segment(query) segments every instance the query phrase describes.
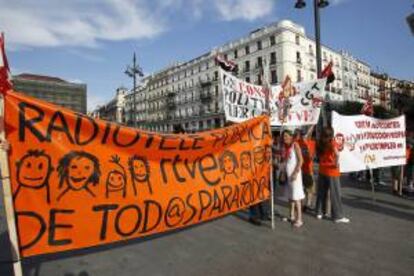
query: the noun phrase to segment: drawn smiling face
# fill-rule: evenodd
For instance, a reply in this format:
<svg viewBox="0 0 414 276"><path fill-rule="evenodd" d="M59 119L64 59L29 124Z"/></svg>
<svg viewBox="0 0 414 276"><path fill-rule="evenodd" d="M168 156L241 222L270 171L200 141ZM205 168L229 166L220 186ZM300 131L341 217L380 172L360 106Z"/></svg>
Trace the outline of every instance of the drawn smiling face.
<svg viewBox="0 0 414 276"><path fill-rule="evenodd" d="M244 169L249 170L251 167L251 158L249 154L242 154L241 159L241 167Z"/></svg>
<svg viewBox="0 0 414 276"><path fill-rule="evenodd" d="M134 178L138 181L146 181L148 177L148 175L146 165L144 161L140 159L134 159L132 163L133 174Z"/></svg>
<svg viewBox="0 0 414 276"><path fill-rule="evenodd" d="M108 176L107 182L109 186L112 190L116 190L123 189L125 186L125 179L122 173L118 171L111 171Z"/></svg>
<svg viewBox="0 0 414 276"><path fill-rule="evenodd" d="M29 187L37 188L41 187L45 184L49 174L51 165L49 157L43 154L35 155L31 155L29 154L22 159L19 165L18 176L18 181L21 185Z"/></svg>
<svg viewBox="0 0 414 276"><path fill-rule="evenodd" d="M224 156L223 160L223 164L224 172L228 174L234 173L233 172L235 168L232 158L229 156Z"/></svg>
<svg viewBox="0 0 414 276"><path fill-rule="evenodd" d="M91 177L94 171L94 166L93 161L85 157L80 157L76 158L73 158L70 162L68 168L68 185L74 190L80 190L84 188L85 188L88 183L89 178Z"/></svg>

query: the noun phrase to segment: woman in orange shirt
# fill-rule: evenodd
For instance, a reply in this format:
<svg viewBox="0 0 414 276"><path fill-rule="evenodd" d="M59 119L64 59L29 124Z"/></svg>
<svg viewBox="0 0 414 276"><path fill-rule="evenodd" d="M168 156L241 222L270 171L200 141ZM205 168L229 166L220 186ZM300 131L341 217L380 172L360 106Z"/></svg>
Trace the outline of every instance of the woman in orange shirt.
<svg viewBox="0 0 414 276"><path fill-rule="evenodd" d="M319 162L319 172L318 187L316 207L317 216L318 220L322 218L322 214L326 214L326 202L328 191L330 191L330 195L332 210L332 219L337 223L349 223L350 221L348 218L344 217L343 212L340 189L339 153L337 149L336 144L333 138L335 133L331 127L325 127L322 132L321 137L317 145L317 151Z"/></svg>

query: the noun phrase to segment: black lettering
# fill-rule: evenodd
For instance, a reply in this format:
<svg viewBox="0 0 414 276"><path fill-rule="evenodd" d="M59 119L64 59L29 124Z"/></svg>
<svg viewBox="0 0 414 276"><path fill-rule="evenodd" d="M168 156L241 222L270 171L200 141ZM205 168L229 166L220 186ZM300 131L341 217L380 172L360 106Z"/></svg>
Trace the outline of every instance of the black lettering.
<svg viewBox="0 0 414 276"><path fill-rule="evenodd" d="M199 221L201 221L204 213L210 206L212 202L210 193L204 190L200 190L198 194L199 195L200 211L199 217ZM203 195L204 195L207 197L208 201L206 203L203 199Z"/></svg>
<svg viewBox="0 0 414 276"><path fill-rule="evenodd" d="M231 209L231 205L229 200L231 196L232 192L232 187L230 186L223 186L222 185L221 190L223 197L223 210L226 206L229 211Z"/></svg>
<svg viewBox="0 0 414 276"><path fill-rule="evenodd" d="M74 137L75 137L76 144L81 145L85 145L89 143L95 139L99 131L99 129L97 123L91 118L82 114L78 114L77 121L76 119L75 133ZM83 118L84 119L88 120L91 124L92 128L92 131L88 126L88 131L90 131L91 135L91 136L83 141L81 141L81 133ZM82 132L83 135L86 132Z"/></svg>
<svg viewBox="0 0 414 276"><path fill-rule="evenodd" d="M187 220L183 222L183 225L187 225L188 223L192 221L195 216L197 212L197 208L192 204L191 203L191 199L193 195L192 193L188 195L186 199L187 206L189 206L192 211L191 215Z"/></svg>
<svg viewBox="0 0 414 276"><path fill-rule="evenodd" d="M119 210L116 215L115 220L115 229L118 234L124 237L127 237L131 235L138 230L139 227L142 219L142 214L141 209L134 205L127 205ZM123 213L129 210L133 210L136 215L136 219L131 223L134 225L130 231L126 231L121 229L121 225L120 221Z"/></svg>
<svg viewBox="0 0 414 276"><path fill-rule="evenodd" d="M46 138L44 136L34 125L35 123L40 122L44 119L44 114L43 110L36 106L25 102L21 102L20 104L19 102L19 141L25 141L25 130L26 128L31 131L32 134L41 142L45 141ZM38 115L29 119L26 118L26 109L30 109L31 111L35 111Z"/></svg>
<svg viewBox="0 0 414 276"><path fill-rule="evenodd" d="M57 227L58 228L69 229L73 228L73 225L69 224L57 224L56 222L56 218L57 214L72 214L76 211L69 209L51 209L50 212L49 229L49 233L48 244L51 245L56 246L60 246L69 244L73 243L71 239L64 239L56 240L55 236Z"/></svg>
<svg viewBox="0 0 414 276"><path fill-rule="evenodd" d="M200 159L199 166L199 170L201 175L203 179L208 185L213 186L218 185L221 179L220 177L218 177L215 179L208 179L205 173L209 171L216 170L219 168L216 160L213 155L214 154L207 154ZM203 165L204 163L203 161L208 159L212 160L213 164L211 165Z"/></svg>
<svg viewBox="0 0 414 276"><path fill-rule="evenodd" d="M174 140L172 139L177 139L177 138L173 136L169 136L165 135L161 137L161 139L159 147L160 150L164 150L167 151L172 150L176 150L176 146L171 146L169 147L164 144L168 141L168 139Z"/></svg>
<svg viewBox="0 0 414 276"><path fill-rule="evenodd" d="M104 134L102 140L101 139L101 144L106 144L107 142L107 140L109 136L111 127L111 123L107 122L105 128Z"/></svg>
<svg viewBox="0 0 414 276"><path fill-rule="evenodd" d="M146 233L151 231L158 227L159 223L161 222L162 216L162 209L161 205L157 202L152 200L145 200L144 202L145 210L144 221L144 225L142 230L141 233ZM149 226L149 221L150 217L151 219L155 217L157 215L157 219L153 226ZM156 208L156 212L154 211L150 211L150 207L151 205L155 207Z"/></svg>
<svg viewBox="0 0 414 276"><path fill-rule="evenodd" d="M55 131L61 132L65 133L67 138L70 142L70 143L74 144L74 141L70 134L68 125L64 116L60 111L56 111L53 115L49 123L47 130L46 141L51 141L52 132ZM61 125L56 125L56 122L59 118Z"/></svg>
<svg viewBox="0 0 414 276"><path fill-rule="evenodd" d="M164 183L167 183L168 181L165 165L166 163L170 163L173 161L170 159L166 159L162 158L160 162L160 166L162 178Z"/></svg>
<svg viewBox="0 0 414 276"><path fill-rule="evenodd" d="M164 218L165 222L166 225L171 228L176 226L180 223L181 223L184 218L185 210L185 203L182 199L178 197L173 197L169 202L166 209ZM178 218L175 222L171 222L172 218L173 220L174 218Z"/></svg>
<svg viewBox="0 0 414 276"><path fill-rule="evenodd" d="M118 141L119 137L119 132L121 128L120 126L116 126L115 130L113 134L113 138L114 144L120 147L128 147L134 145L140 138L140 134L137 130L135 133L135 137L129 142L125 144L123 144ZM123 136L125 136L124 134Z"/></svg>
<svg viewBox="0 0 414 276"><path fill-rule="evenodd" d="M178 173L177 165L183 162L179 155L176 155L173 161L172 167L173 165L173 171L177 181L182 183L186 181L186 178L180 176L179 171Z"/></svg>
<svg viewBox="0 0 414 276"><path fill-rule="evenodd" d="M17 222L19 219L19 217L30 217L35 219L39 222L40 228L37 234L31 241L26 244L20 244L21 249L22 251L30 248L38 242L42 237L46 231L47 227L45 222L42 217L38 214L34 212L28 211L20 211L22 212L17 212L15 213ZM17 225L20 226L19 222Z"/></svg>
<svg viewBox="0 0 414 276"><path fill-rule="evenodd" d="M104 205L99 205L93 206L92 210L95 212L98 212L103 211L101 227L100 234L100 240L102 241L106 239L106 235L107 229L108 219L109 211L111 210L115 210L120 206L117 204L102 204Z"/></svg>

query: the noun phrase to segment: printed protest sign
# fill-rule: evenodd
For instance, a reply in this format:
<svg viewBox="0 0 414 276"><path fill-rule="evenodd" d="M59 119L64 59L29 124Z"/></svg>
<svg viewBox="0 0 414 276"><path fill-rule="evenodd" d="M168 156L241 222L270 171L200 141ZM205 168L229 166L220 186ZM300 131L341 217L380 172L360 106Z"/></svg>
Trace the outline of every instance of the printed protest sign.
<svg viewBox="0 0 414 276"><path fill-rule="evenodd" d="M83 248L150 235L188 226L223 216L269 198L269 168L271 138L269 122L265 117L259 117L238 125L199 134L177 135L151 133L92 118L11 91L6 94L5 106L6 112L7 138L11 144L12 149L9 155L10 172L21 253L26 256Z"/></svg>
<svg viewBox="0 0 414 276"><path fill-rule="evenodd" d="M282 85L272 86L270 96L269 103L271 114L271 126L299 126L316 124L319 118L321 105L322 105L326 79L321 79L310 82L292 84L289 77ZM220 69L220 77L223 94L223 98L225 115L227 121L236 122L241 122L258 116L265 111L267 90L262 86L252 84L239 79L231 74Z"/></svg>
<svg viewBox="0 0 414 276"><path fill-rule="evenodd" d="M272 109L271 126L278 126L282 125L287 126L292 126L315 125L319 121L320 109L322 105L324 94L326 78L308 82L292 83L291 79L287 77L282 85L274 86L272 88L272 98L271 105Z"/></svg>
<svg viewBox="0 0 414 276"><path fill-rule="evenodd" d="M391 119L383 120L370 117L364 115L344 116L333 111L332 123L335 133L335 137L340 153L340 172L350 172L364 170L371 168L386 167L406 164L406 155L405 117L402 116Z"/></svg>

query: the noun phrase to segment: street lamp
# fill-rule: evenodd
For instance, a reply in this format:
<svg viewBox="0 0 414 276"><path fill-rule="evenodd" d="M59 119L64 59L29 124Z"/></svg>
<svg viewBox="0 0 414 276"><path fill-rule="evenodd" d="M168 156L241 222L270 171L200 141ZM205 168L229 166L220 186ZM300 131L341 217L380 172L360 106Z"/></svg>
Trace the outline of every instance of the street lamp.
<svg viewBox="0 0 414 276"><path fill-rule="evenodd" d="M142 68L136 62L136 55L134 51L133 58L133 62L132 66L128 65L124 73L129 77L133 78L133 113L132 111L133 119L133 126L136 127L136 119L135 115L136 109L136 95L135 97L136 89L136 84L137 74L139 77L143 77L144 76Z"/></svg>
<svg viewBox="0 0 414 276"><path fill-rule="evenodd" d="M320 16L319 9L327 7L330 3L326 0L313 0L314 6L314 12L315 34L316 53L317 71L317 75L319 79L321 76L322 69L321 54L320 31ZM295 3L295 8L300 9L305 8L306 4L305 0L297 0L296 5ZM322 111L322 123L325 127L327 124L327 120L325 110L324 108ZM327 102L327 106L328 112L330 108L329 103L329 99Z"/></svg>
<svg viewBox="0 0 414 276"><path fill-rule="evenodd" d="M317 71L318 77L320 77L322 69L321 62L321 54L320 33L320 18L319 9L327 7L330 3L326 0L313 0L314 4L314 10L315 32L316 51L317 67ZM295 3L295 8L300 9L305 8L306 4L305 0L297 0L296 5Z"/></svg>

